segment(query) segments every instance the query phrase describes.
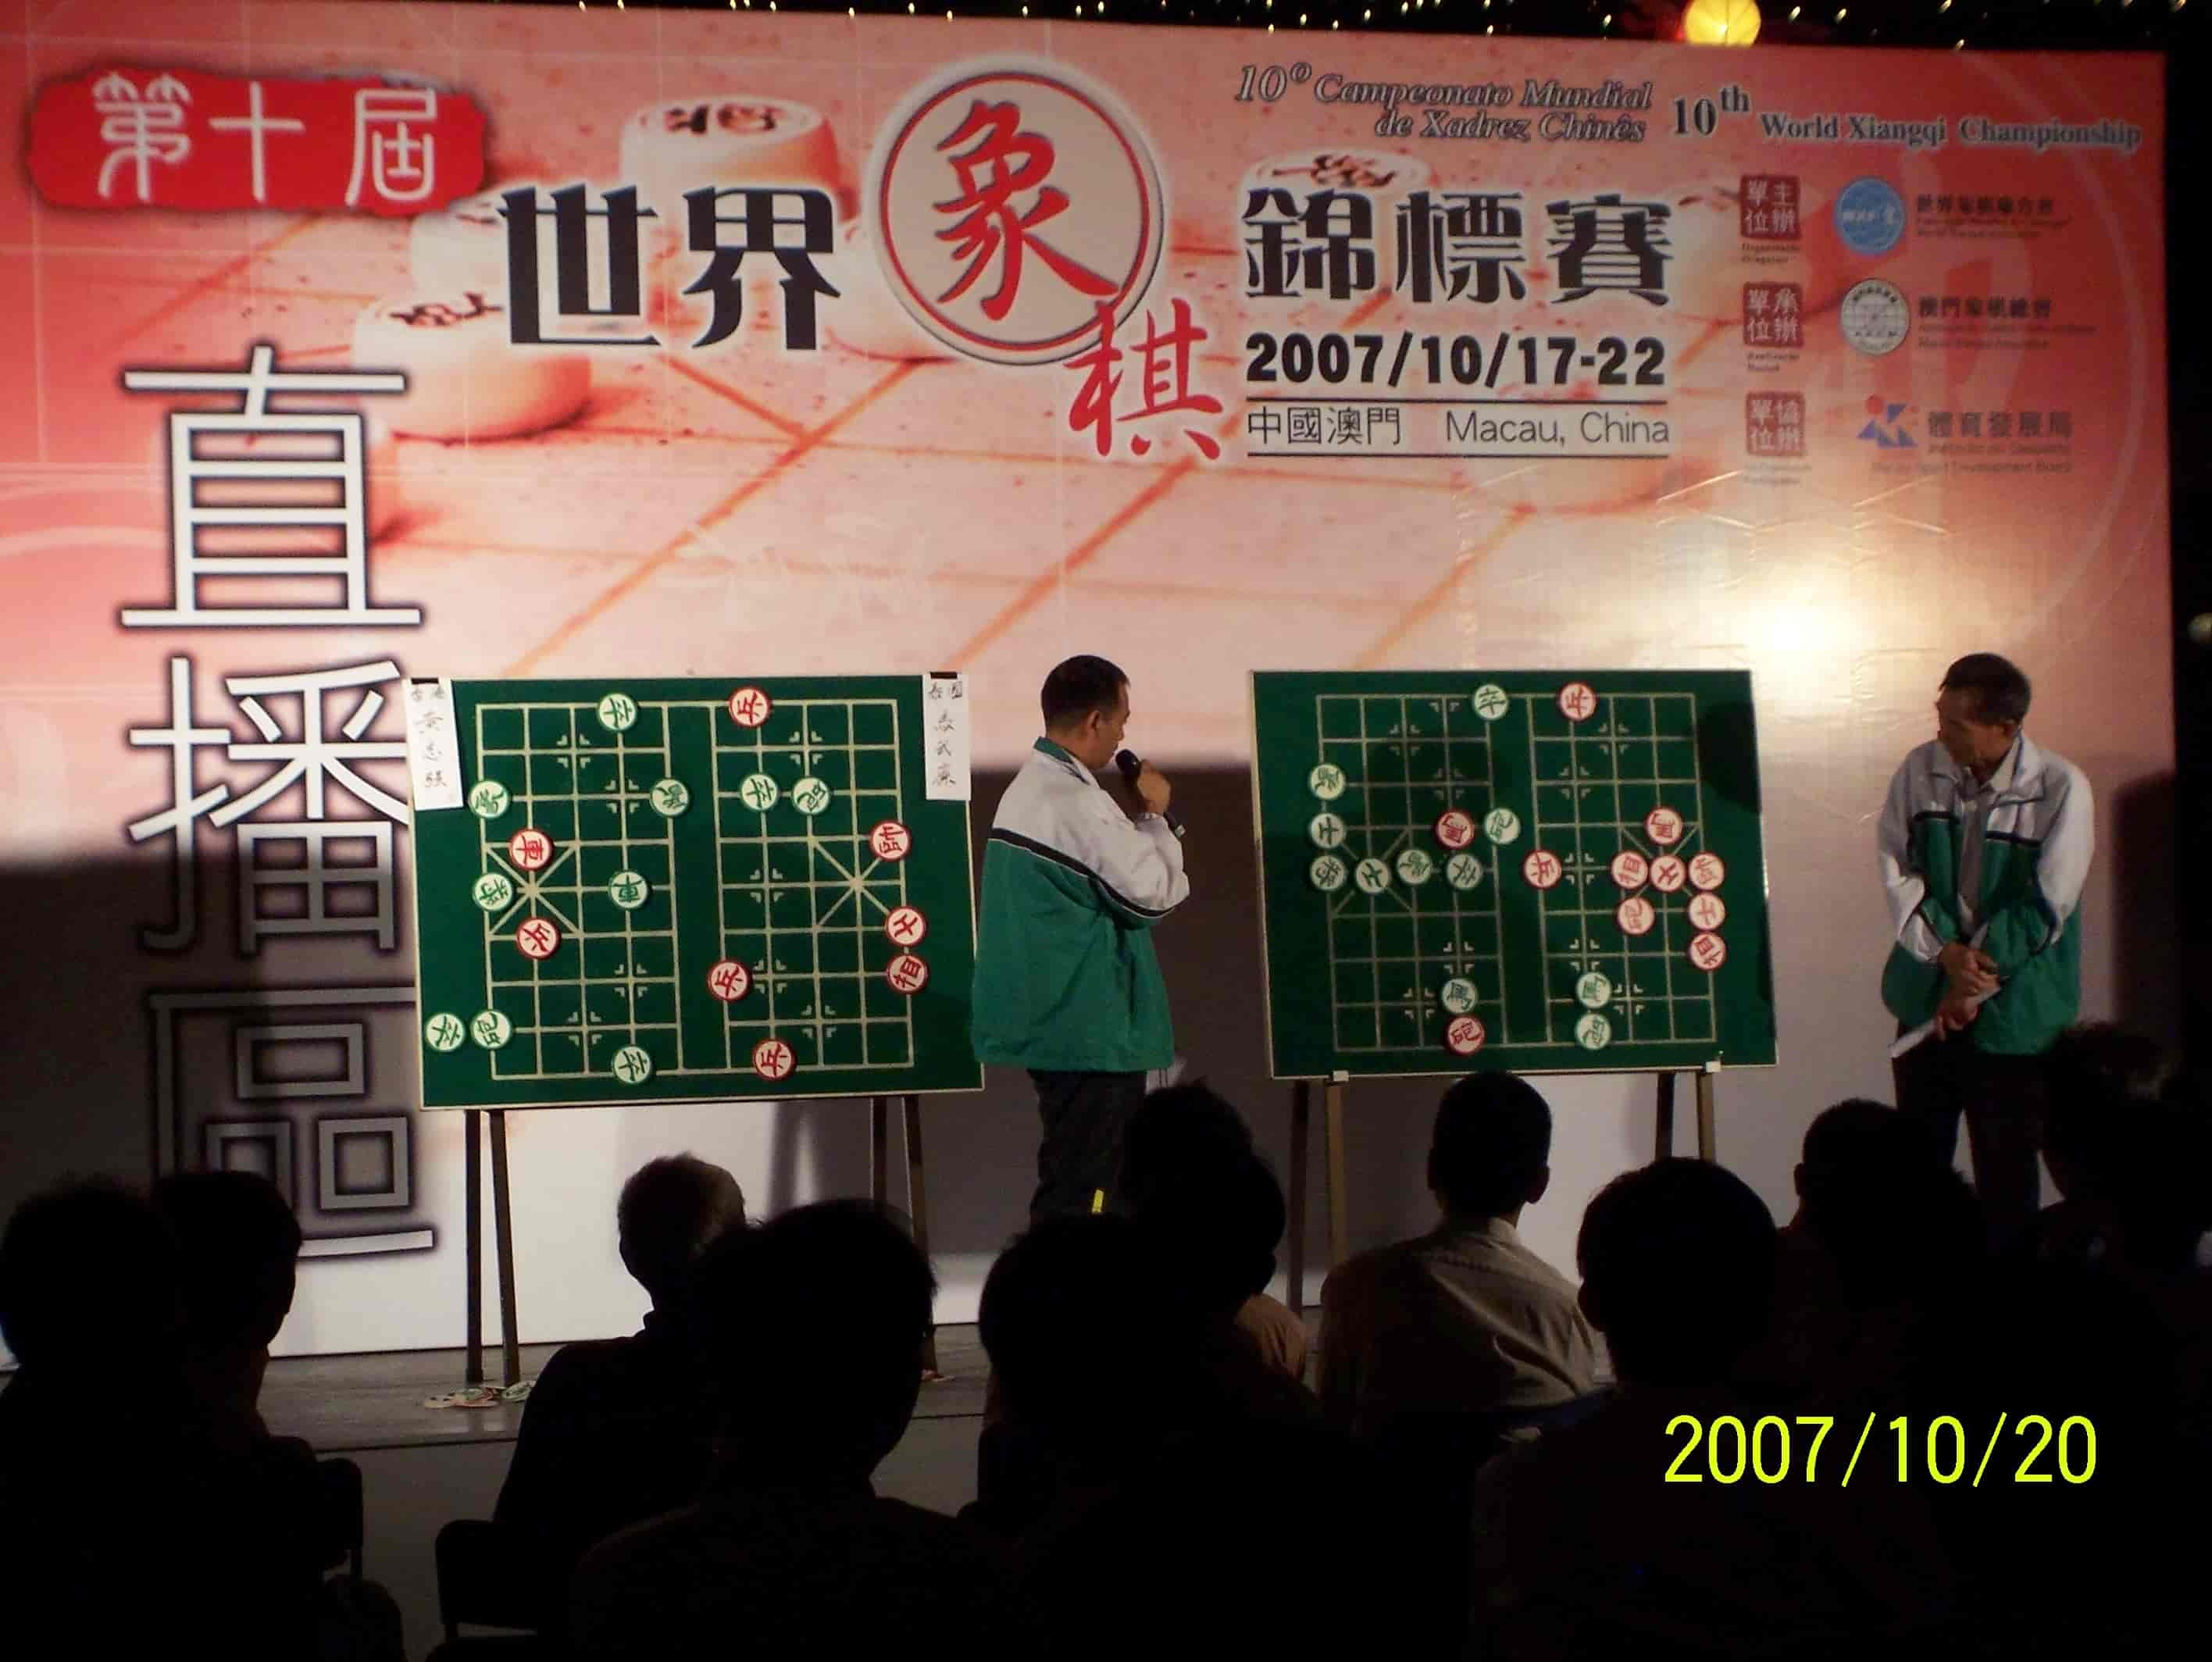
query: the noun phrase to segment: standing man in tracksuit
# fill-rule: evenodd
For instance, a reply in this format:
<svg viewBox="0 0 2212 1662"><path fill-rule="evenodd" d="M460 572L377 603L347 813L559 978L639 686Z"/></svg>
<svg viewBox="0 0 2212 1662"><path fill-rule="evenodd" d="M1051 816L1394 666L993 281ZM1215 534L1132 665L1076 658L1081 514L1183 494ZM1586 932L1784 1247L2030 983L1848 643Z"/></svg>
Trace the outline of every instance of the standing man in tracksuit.
<svg viewBox="0 0 2212 1662"><path fill-rule="evenodd" d="M2082 771L2033 743L2021 731L2032 696L2028 678L2003 658L1981 652L1957 660L1946 673L1936 704L1938 737L1911 752L1893 778L1879 826L1879 856L1896 936L1881 981L1884 1002L1904 1033L1933 1023L1931 1034L1893 1061L1898 1108L1929 1128L1948 1159L1955 1150L1960 1118L1966 1122L1977 1190L1993 1241L2007 1240L2033 1220L2039 1199L2037 1130L2043 1095L2041 1058L2079 1011L2081 946L2077 907L2094 852L2094 801Z"/></svg>
<svg viewBox="0 0 2212 1662"><path fill-rule="evenodd" d="M1030 1219L1088 1212L1113 1197L1126 1125L1144 1097L1148 1073L1172 1066L1174 1048L1167 999L1150 931L1188 895L1181 844L1165 818L1171 787L1147 764L1133 780L1143 812L1133 821L1093 776L1113 765L1130 713L1127 678L1105 659L1082 655L1062 663L1048 676L1041 695L1045 732L1001 798L985 852L972 1021L974 1051L983 1064L1027 1068L1036 1088L1042 1132Z"/></svg>

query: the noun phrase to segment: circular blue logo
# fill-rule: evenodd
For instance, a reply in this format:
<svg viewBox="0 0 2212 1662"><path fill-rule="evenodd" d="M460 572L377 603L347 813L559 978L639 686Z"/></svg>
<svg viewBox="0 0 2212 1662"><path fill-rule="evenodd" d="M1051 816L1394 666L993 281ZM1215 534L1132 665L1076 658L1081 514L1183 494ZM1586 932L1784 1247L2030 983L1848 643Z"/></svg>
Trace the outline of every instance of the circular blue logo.
<svg viewBox="0 0 2212 1662"><path fill-rule="evenodd" d="M1867 176L1850 182L1838 196L1832 210L1838 237L1851 252L1863 257L1879 256L1893 249L1903 237L1905 218L1904 202L1899 193L1885 180Z"/></svg>

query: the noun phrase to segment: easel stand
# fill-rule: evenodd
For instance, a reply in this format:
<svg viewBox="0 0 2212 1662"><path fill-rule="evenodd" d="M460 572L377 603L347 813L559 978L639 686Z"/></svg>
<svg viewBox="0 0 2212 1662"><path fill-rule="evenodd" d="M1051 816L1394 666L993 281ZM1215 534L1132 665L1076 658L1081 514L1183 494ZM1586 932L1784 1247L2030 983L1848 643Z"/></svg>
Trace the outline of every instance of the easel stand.
<svg viewBox="0 0 2212 1662"><path fill-rule="evenodd" d="M521 1379L515 1293L508 1168L504 1110L465 1110L465 1384L483 1384L482 1271L482 1129L478 1122L488 1119L491 1151L494 1228L501 1328L503 1385L512 1387ZM919 1096L901 1096L907 1160L907 1197L915 1238L925 1256L929 1253ZM880 1204L888 1199L888 1118L890 1098L871 1098L871 1198ZM940 1379L933 1325L924 1345L925 1377Z"/></svg>
<svg viewBox="0 0 2212 1662"><path fill-rule="evenodd" d="M1305 1262L1304 1225L1312 1080L1293 1081L1288 1189L1288 1253L1286 1291L1293 1311L1303 1309ZM1349 1257L1343 1120L1343 1092L1347 1076L1340 1074L1321 1082L1323 1089L1325 1190L1331 1265Z"/></svg>
<svg viewBox="0 0 2212 1662"><path fill-rule="evenodd" d="M907 1162L907 1199L915 1242L927 1259L929 1250L919 1096L909 1095L900 1097ZM888 1203L888 1124L890 1097L871 1098L871 1198L879 1204ZM925 1380L934 1382L941 1380L933 1324L925 1341L923 1362Z"/></svg>
<svg viewBox="0 0 2212 1662"><path fill-rule="evenodd" d="M1287 1204L1288 1224L1286 1290L1293 1310L1304 1308L1305 1237L1304 1228L1312 1079L1292 1081ZM1321 1082L1324 1095L1324 1149L1327 1212L1331 1267L1349 1257L1343 1106L1344 1089L1349 1077L1341 1073ZM1694 1072L1698 1158L1711 1162L1716 1157L1713 1080L1718 1066L1711 1064ZM1656 1074L1655 1159L1667 1158L1673 1151L1676 1071Z"/></svg>
<svg viewBox="0 0 2212 1662"><path fill-rule="evenodd" d="M1713 1080L1718 1067L1715 1064L1693 1071L1697 1122L1698 1157L1709 1162L1716 1158ZM1656 1075L1655 1160L1668 1158L1674 1153L1674 1095L1678 1072L1666 1071Z"/></svg>
<svg viewBox="0 0 2212 1662"><path fill-rule="evenodd" d="M471 1386L483 1383L482 1289L481 1120L488 1119L492 1155L494 1229L502 1337L502 1383L508 1387L520 1382L521 1375L516 1312L508 1167L504 1110L465 1110L465 1255L467 1280L465 1382Z"/></svg>

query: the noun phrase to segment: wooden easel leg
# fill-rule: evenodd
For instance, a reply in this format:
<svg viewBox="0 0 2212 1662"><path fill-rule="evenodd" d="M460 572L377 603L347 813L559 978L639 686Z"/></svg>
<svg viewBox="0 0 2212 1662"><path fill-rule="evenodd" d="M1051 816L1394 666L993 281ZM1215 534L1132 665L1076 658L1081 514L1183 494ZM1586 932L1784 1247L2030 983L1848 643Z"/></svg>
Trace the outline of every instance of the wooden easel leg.
<svg viewBox="0 0 2212 1662"><path fill-rule="evenodd" d="M1714 1090L1712 1072L1701 1071L1696 1075L1695 1089L1698 1158L1711 1162L1717 1158L1714 1112Z"/></svg>
<svg viewBox="0 0 2212 1662"><path fill-rule="evenodd" d="M908 1095L901 1098L907 1163L908 1202L915 1241L926 1258L930 1253L921 1133L921 1100L917 1095ZM924 1358L925 1377L941 1378L935 1344L933 1321L925 1342Z"/></svg>
<svg viewBox="0 0 2212 1662"><path fill-rule="evenodd" d="M1662 1160L1670 1156L1674 1149L1675 1076L1671 1071L1656 1075L1656 1134L1654 1160Z"/></svg>
<svg viewBox="0 0 2212 1662"><path fill-rule="evenodd" d="M1325 1147L1331 1258L1332 1265L1344 1262L1349 1258L1347 1205L1342 1114L1343 1086L1333 1079L1325 1085Z"/></svg>
<svg viewBox="0 0 2212 1662"><path fill-rule="evenodd" d="M882 1095L870 1098L871 1131L871 1179L870 1198L878 1205L888 1204L888 1099Z"/></svg>
<svg viewBox="0 0 2212 1662"><path fill-rule="evenodd" d="M1302 1312L1304 1301L1304 1259L1308 1150L1310 1094L1310 1082L1303 1079L1294 1082L1291 1099L1287 1204L1288 1222L1287 1302L1294 1313Z"/></svg>
<svg viewBox="0 0 2212 1662"><path fill-rule="evenodd" d="M507 1156L504 1110L489 1112L494 1196L494 1228L502 1331L502 1356L504 1383L511 1386L520 1382L521 1375L515 1290Z"/></svg>
<svg viewBox="0 0 2212 1662"><path fill-rule="evenodd" d="M482 1131L478 1110L465 1110L465 1384L474 1386L483 1382L482 1272Z"/></svg>

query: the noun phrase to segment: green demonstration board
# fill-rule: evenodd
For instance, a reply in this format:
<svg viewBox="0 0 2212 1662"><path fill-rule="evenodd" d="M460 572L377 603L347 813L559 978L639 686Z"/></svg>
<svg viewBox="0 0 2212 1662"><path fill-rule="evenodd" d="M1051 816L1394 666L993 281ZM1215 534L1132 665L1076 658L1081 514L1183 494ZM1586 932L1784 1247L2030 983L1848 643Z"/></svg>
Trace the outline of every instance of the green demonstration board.
<svg viewBox="0 0 2212 1662"><path fill-rule="evenodd" d="M1254 675L1255 774L1272 1073L1279 1078L1455 1073L1480 1068L1600 1072L1773 1065L1777 1053L1750 676L1732 671L1448 672L1261 673Z"/></svg>
<svg viewBox="0 0 2212 1662"><path fill-rule="evenodd" d="M465 805L416 812L415 887L425 1107L519 1107L683 1101L871 1095L973 1089L981 1083L968 1037L975 928L966 770L941 761L935 796L924 782L933 724L950 722L965 687L951 676L793 679L454 682L451 691Z"/></svg>

